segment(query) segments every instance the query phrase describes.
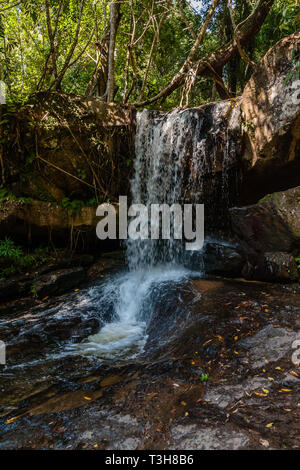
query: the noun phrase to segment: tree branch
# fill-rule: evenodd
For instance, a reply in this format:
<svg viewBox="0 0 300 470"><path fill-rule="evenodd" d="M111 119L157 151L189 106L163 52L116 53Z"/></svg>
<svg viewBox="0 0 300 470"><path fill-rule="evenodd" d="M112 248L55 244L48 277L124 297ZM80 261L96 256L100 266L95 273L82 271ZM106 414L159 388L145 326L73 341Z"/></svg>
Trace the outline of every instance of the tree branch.
<svg viewBox="0 0 300 470"><path fill-rule="evenodd" d="M143 106L147 104L153 103L161 98L169 95L184 82L184 78L187 71L191 68L193 60L202 41L204 37L208 27L211 21L216 8L220 2L220 0L213 0L212 5L208 13L204 23L190 52L187 58L179 71L175 76L168 86L163 90L155 97L140 103L137 103L136 106Z"/></svg>
<svg viewBox="0 0 300 470"><path fill-rule="evenodd" d="M167 87L154 97L139 103L135 103L135 107L141 107L155 102L170 95L175 90L184 84L186 73L192 65L194 57L209 24L215 9L219 2L214 2L204 25L187 59L182 67ZM259 0L258 6L238 27L240 31L239 38L242 47L259 32L275 0ZM238 53L238 48L235 40L232 43L212 53L207 57L200 59L197 72L197 76L205 76L215 78L212 70L221 70L232 57Z"/></svg>

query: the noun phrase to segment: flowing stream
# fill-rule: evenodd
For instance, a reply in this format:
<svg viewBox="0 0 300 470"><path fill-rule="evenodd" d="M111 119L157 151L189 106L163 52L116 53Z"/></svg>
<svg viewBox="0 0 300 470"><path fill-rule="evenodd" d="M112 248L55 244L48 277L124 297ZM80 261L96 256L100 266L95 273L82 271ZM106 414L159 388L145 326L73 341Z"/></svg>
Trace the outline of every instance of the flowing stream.
<svg viewBox="0 0 300 470"><path fill-rule="evenodd" d="M112 358L132 357L142 351L147 339L147 325L153 313L155 302L168 295L170 288L191 277L192 273L186 266L184 245L181 240L176 240L171 236L170 240L134 240L128 239L126 243L128 271L109 278L100 289L98 309L102 312L110 308L111 321L105 324L98 333L91 336L85 341L74 347L83 355L94 355L105 358ZM135 173L131 183L132 202L136 204L145 204L149 209L151 204L167 204L180 203L183 199L183 166L187 136L190 131L189 122L191 118L190 112L176 110L169 114L165 114L145 110L137 114L137 123ZM197 149L199 134L196 129L193 136L194 152L199 161L199 152L205 154L201 148ZM205 165L205 159L201 160Z"/></svg>

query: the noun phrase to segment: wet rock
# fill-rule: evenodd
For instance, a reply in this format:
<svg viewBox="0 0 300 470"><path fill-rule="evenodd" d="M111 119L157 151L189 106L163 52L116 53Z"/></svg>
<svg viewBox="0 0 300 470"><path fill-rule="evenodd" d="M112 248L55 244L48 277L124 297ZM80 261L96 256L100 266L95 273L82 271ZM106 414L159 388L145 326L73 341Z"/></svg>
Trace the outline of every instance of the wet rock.
<svg viewBox="0 0 300 470"><path fill-rule="evenodd" d="M99 259L89 268L88 273L89 277L94 277L99 274L103 275L110 274L119 270L124 269L125 265L125 255L124 251L118 251L103 253Z"/></svg>
<svg viewBox="0 0 300 470"><path fill-rule="evenodd" d="M190 425L178 425L173 427L171 433L171 444L169 448L175 450L181 449L182 450L238 450L247 449L249 442L249 437L245 432L236 430L230 425L226 425L219 428L210 426L204 427L199 427L194 424Z"/></svg>
<svg viewBox="0 0 300 470"><path fill-rule="evenodd" d="M240 384L236 385L226 385L216 386L212 383L212 388L208 389L206 393L203 398L203 400L211 404L216 406L221 409L225 409L230 405L244 397L245 393L249 393L257 389L269 386L269 382L267 379L254 377L254 378L247 380Z"/></svg>
<svg viewBox="0 0 300 470"><path fill-rule="evenodd" d="M107 450L136 450L142 442L142 436L145 429L143 425L139 423L137 419L127 414L118 413L114 410L109 409L100 411L91 409L86 409L83 420L79 415L73 418L72 435L71 433L72 445L78 446L81 443L93 445L97 442L104 442Z"/></svg>
<svg viewBox="0 0 300 470"><path fill-rule="evenodd" d="M300 186L285 191L274 193L267 196L262 199L256 204L244 207L235 207L230 209L230 214L232 229L237 236L252 249L259 253L273 252L277 251L291 253L296 250L300 250Z"/></svg>
<svg viewBox="0 0 300 470"><path fill-rule="evenodd" d="M268 192L299 185L300 153L300 102L299 98L300 82L297 77L297 62L300 56L300 32L297 32L283 39L270 49L257 66L255 71L243 92L241 106L243 117L244 134L246 142L246 151L243 156L243 161L245 169L245 178L243 184L242 197L251 198L260 197Z"/></svg>
<svg viewBox="0 0 300 470"><path fill-rule="evenodd" d="M257 267L254 273L256 279L260 279L272 282L279 281L289 281L293 282L299 279L297 266L294 257L286 253L278 252L272 253L265 253L260 259Z"/></svg>
<svg viewBox="0 0 300 470"><path fill-rule="evenodd" d="M0 281L0 303L29 294L32 283L28 278L23 277L18 279L6 280Z"/></svg>
<svg viewBox="0 0 300 470"><path fill-rule="evenodd" d="M41 313L39 311L25 314L21 317L9 322L0 322L0 337L5 339L7 346L7 353L8 361L25 361L37 356L40 358L46 351L61 344L70 339L75 343L79 342L90 335L96 333L101 327L103 323L97 314L91 310L86 312L77 309L73 306L62 311L54 309L48 309Z"/></svg>
<svg viewBox="0 0 300 470"><path fill-rule="evenodd" d="M245 348L248 352L251 365L253 369L259 368L265 366L266 362L275 362L286 356L292 357L293 351L292 345L295 340L300 339L300 333L290 332L282 328L276 328L269 324L268 326L251 337L239 341L239 345Z"/></svg>
<svg viewBox="0 0 300 470"><path fill-rule="evenodd" d="M34 287L36 295L41 298L52 295L58 295L66 292L72 288L76 287L86 280L86 271L81 267L73 268L62 270L52 273L41 276L36 282Z"/></svg>
<svg viewBox="0 0 300 470"><path fill-rule="evenodd" d="M285 373L283 378L281 382L283 387L292 388L295 386L299 386L300 384L300 376L298 377L294 376L289 373Z"/></svg>
<svg viewBox="0 0 300 470"><path fill-rule="evenodd" d="M230 276L237 276L241 273L243 266L245 262L245 258L242 252L238 250L236 246L219 242L208 242L205 246L203 253L203 257L205 269L205 272L209 274L222 274Z"/></svg>

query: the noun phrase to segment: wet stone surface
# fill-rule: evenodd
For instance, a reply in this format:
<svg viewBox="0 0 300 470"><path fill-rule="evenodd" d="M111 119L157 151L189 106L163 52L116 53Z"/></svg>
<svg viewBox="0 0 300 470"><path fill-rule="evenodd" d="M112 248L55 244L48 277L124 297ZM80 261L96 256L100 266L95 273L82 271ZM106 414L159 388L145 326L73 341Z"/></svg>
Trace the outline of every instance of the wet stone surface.
<svg viewBox="0 0 300 470"><path fill-rule="evenodd" d="M85 327L94 317L98 323L92 330L99 328L108 319L99 312L97 290L81 290L39 306L2 317L0 325L0 338L8 338L8 365L1 366L0 399L0 449L189 449L300 449L300 365L295 363L296 354L295 341L300 338L300 285L276 285L218 278L206 279L195 278L172 287L162 284L159 288L168 290L163 302L153 300L153 313L147 324L147 340L143 354L127 359L104 360L98 357L77 355L67 348L71 341L80 341L91 333ZM37 343L23 340L32 335L32 330L36 333Z"/></svg>

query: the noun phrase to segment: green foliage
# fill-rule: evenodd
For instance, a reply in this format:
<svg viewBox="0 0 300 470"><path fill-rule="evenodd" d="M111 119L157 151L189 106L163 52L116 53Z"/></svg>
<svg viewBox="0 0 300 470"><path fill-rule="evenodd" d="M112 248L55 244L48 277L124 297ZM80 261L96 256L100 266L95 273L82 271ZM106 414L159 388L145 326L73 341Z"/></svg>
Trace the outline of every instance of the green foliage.
<svg viewBox="0 0 300 470"><path fill-rule="evenodd" d="M295 260L295 261L297 265L297 268L300 272L300 257L296 257Z"/></svg>
<svg viewBox="0 0 300 470"><path fill-rule="evenodd" d="M207 373L202 373L200 377L200 381L203 382L204 382L208 381L209 377L209 374Z"/></svg>
<svg viewBox="0 0 300 470"><path fill-rule="evenodd" d="M31 293L34 298L37 298L37 294L36 283L33 283L30 290Z"/></svg>
<svg viewBox="0 0 300 470"><path fill-rule="evenodd" d="M7 199L11 198L12 194L9 190L5 188L1 188L0 191L0 203L2 203L6 201Z"/></svg>
<svg viewBox="0 0 300 470"><path fill-rule="evenodd" d="M54 65L50 59L51 45L47 29L46 4L43 0L23 0L17 3L11 0L7 0L7 4L12 6L0 12L0 57L3 73L2 79L7 83L7 99L8 103L26 101L29 95L36 91L53 87L56 73ZM169 83L184 62L194 42L193 31L194 35L198 33L212 2L199 2L200 7L195 10L191 7L188 0L182 0L184 17L177 1L171 1L162 25L149 69L144 94L145 98L155 95ZM84 1L79 35L61 84L62 90L68 93L83 94L95 70L96 46L108 31L110 2L105 0ZM136 67L136 80L130 98L133 103L139 99L153 41L154 36L161 18L165 11L165 2L157 0L152 3L147 0L138 0L131 3L136 21L136 30L135 39L141 38L134 48ZM272 45L282 38L300 29L300 2L293 0L276 0L259 34L245 46L245 51L251 60L258 61ZM121 2L121 19L118 32L116 46L115 78L117 87L116 101L123 102L126 83L126 69L129 89L134 77L132 64L128 59L128 40L132 31L132 13L128 2ZM61 71L72 48L77 27L80 0L64 0L57 25L56 48L55 53L57 72ZM197 54L197 59L204 57L213 51L223 47L233 40L233 31L226 0L222 0ZM225 67L223 76L226 86L235 94L240 94L252 71L240 57L234 57ZM200 77L196 82L191 94L190 106L197 106L212 99L212 80ZM258 2L253 0L235 0L234 5L235 22L239 24L252 13ZM156 103L155 107L171 108L179 104L181 90L177 90L162 103ZM59 11L60 1L54 0L49 3L52 29ZM103 143L99 141L94 144L100 149ZM153 18L145 29L150 14Z"/></svg>
<svg viewBox="0 0 300 470"><path fill-rule="evenodd" d="M26 204L31 202L32 200L32 198L28 197L17 197L10 191L6 188L1 188L0 191L0 203L3 203L8 200L20 202Z"/></svg>
<svg viewBox="0 0 300 470"><path fill-rule="evenodd" d="M68 210L69 214L71 215L80 214L81 211L84 206L86 205L84 201L78 200L71 200L67 197L65 197L61 202L62 207L63 207Z"/></svg>
<svg viewBox="0 0 300 470"><path fill-rule="evenodd" d="M20 259L23 253L22 252L21 248L15 245L14 243L10 238L6 237L4 240L0 240L0 257L4 258L8 258L16 260Z"/></svg>
<svg viewBox="0 0 300 470"><path fill-rule="evenodd" d="M70 215L73 215L80 214L83 207L95 207L97 206L97 202L96 198L91 198L91 199L87 201L77 200L71 200L70 198L66 197L61 201L62 208L63 207L68 211Z"/></svg>
<svg viewBox="0 0 300 470"><path fill-rule="evenodd" d="M22 273L32 269L34 269L50 261L52 258L49 253L49 248L39 248L35 249L32 253L24 253L21 247L16 245L10 238L6 237L4 240L0 240L0 268L1 278L4 279L13 275Z"/></svg>

